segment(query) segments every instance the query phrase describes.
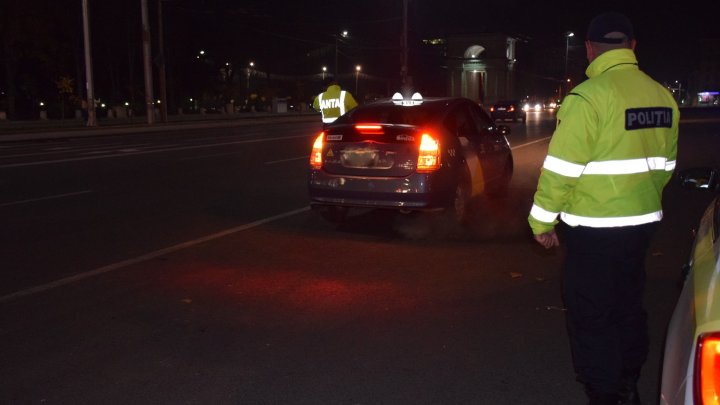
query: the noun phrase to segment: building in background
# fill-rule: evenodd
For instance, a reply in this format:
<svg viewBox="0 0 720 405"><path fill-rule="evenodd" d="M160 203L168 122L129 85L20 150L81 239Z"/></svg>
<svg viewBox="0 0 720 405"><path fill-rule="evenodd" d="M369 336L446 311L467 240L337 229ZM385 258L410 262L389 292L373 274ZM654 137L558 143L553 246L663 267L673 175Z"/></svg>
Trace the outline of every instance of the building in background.
<svg viewBox="0 0 720 405"><path fill-rule="evenodd" d="M522 98L516 84L517 80L515 73L517 38L500 33L454 36L444 39L444 55L446 70L448 95L466 97L476 101L481 104L490 104L502 99L517 99Z"/></svg>

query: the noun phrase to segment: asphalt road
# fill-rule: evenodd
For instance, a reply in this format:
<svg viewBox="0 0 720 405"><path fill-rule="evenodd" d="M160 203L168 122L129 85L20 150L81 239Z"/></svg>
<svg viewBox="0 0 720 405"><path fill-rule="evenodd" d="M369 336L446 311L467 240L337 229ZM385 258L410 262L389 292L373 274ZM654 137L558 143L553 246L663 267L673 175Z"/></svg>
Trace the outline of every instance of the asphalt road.
<svg viewBox="0 0 720 405"><path fill-rule="evenodd" d="M516 168L510 193L506 200L479 200L469 229L460 232L435 218L398 216L379 211L359 211L344 226L334 227L309 210L304 180L311 140L320 127L316 121L268 122L170 131L0 143L0 403L52 403L385 404L583 404L583 389L573 380L558 279L562 250L545 251L532 241L525 222L553 123L550 115L532 115L526 125L510 124ZM647 306L650 311L651 355L641 381L641 395L653 404L657 396L664 331L676 298L679 270L689 253L691 232L711 196L680 189L673 182L666 191L666 214L648 258ZM720 163L718 120L699 117L682 121L679 168Z"/></svg>

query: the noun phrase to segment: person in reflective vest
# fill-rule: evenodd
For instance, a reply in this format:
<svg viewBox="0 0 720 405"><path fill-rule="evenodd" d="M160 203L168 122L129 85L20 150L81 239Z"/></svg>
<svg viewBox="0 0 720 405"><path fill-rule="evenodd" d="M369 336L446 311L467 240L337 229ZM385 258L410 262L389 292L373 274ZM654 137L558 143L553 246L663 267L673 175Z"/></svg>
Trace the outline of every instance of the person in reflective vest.
<svg viewBox="0 0 720 405"><path fill-rule="evenodd" d="M322 113L322 121L326 124L331 123L344 114L354 108L358 105L351 93L341 89L336 81L331 80L325 92L319 94L313 101L313 109Z"/></svg>
<svg viewBox="0 0 720 405"><path fill-rule="evenodd" d="M605 13L595 17L589 25L585 45L589 65L586 70L588 79L571 90L565 98L557 115L557 123L542 169L528 220L536 241L546 248L559 247L561 239L566 249L562 275L564 300L574 368L580 382L584 383L591 404L639 404L637 382L648 351L647 317L642 301L645 278L644 261L653 232L663 215L661 197L676 165L679 113L678 105L667 89L640 70L634 51L636 45L632 24L623 14ZM555 232L557 223L560 235Z"/></svg>

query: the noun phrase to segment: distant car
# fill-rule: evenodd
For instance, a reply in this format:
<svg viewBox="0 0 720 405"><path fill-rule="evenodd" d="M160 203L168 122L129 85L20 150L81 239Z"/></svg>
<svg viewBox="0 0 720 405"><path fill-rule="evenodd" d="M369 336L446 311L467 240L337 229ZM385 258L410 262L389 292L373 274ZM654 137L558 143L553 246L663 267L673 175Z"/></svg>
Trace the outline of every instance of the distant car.
<svg viewBox="0 0 720 405"><path fill-rule="evenodd" d="M686 274L682 290L668 327L663 360L660 404L666 405L704 405L717 404L720 394L720 197L716 197L708 207L703 216L696 234L690 259L684 270ZM698 169L681 171L680 178L684 187L715 191L720 190L720 169Z"/></svg>
<svg viewBox="0 0 720 405"><path fill-rule="evenodd" d="M510 120L524 123L526 120L526 112L523 108L523 103L517 100L502 100L491 105L489 109L491 114L492 119L496 121L501 120Z"/></svg>
<svg viewBox="0 0 720 405"><path fill-rule="evenodd" d="M452 213L454 219L462 223L466 218L466 209L471 199L481 194L502 195L507 190L513 171L513 159L510 147L505 135L510 133L507 126L496 126L484 110L471 100L464 98L433 98L423 99L417 92L410 101L397 94L392 98L365 104L357 107L326 126L316 138L311 152L308 185L311 206L330 222L341 222L352 207L393 209L406 213L414 211L443 211Z"/></svg>
<svg viewBox="0 0 720 405"><path fill-rule="evenodd" d="M526 112L539 112L543 111L544 107L542 103L538 102L534 102L528 101L523 104L523 110Z"/></svg>

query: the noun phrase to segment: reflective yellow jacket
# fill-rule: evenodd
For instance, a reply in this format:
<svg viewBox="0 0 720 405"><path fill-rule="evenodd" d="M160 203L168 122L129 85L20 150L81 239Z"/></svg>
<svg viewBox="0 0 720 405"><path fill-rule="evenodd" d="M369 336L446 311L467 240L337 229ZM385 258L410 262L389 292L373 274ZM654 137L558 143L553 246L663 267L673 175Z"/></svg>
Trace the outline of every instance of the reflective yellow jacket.
<svg viewBox="0 0 720 405"><path fill-rule="evenodd" d="M322 119L323 123L330 123L358 105L352 94L341 89L339 85L330 85L325 92L319 94L313 101L313 109L322 113Z"/></svg>
<svg viewBox="0 0 720 405"><path fill-rule="evenodd" d="M639 70L635 55L631 49L615 49L601 54L588 66L586 73L589 79L575 87L564 99L557 116L557 123L541 173L528 221L535 235L553 230L559 214L561 220L571 226L606 227L633 226L662 220L661 195L676 165L679 113L677 104L667 89Z"/></svg>

